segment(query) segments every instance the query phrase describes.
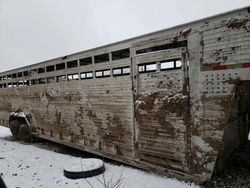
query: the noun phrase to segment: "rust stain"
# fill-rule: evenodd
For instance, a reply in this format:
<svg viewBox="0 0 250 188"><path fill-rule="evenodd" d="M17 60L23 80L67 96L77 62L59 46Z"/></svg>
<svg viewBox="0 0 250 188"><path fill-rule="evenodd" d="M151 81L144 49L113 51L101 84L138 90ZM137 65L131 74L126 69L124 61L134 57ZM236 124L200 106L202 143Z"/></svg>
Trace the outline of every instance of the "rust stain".
<svg viewBox="0 0 250 188"><path fill-rule="evenodd" d="M84 126L84 109L81 105L79 109L75 111L75 122L78 128L79 127L80 129L80 133L81 135L85 135Z"/></svg>
<svg viewBox="0 0 250 188"><path fill-rule="evenodd" d="M182 30L178 32L172 37L171 41L173 42L177 42L181 37L186 38L187 38L190 33L192 32L192 28L188 28L183 30Z"/></svg>
<svg viewBox="0 0 250 188"><path fill-rule="evenodd" d="M217 40L217 41L221 41L222 39L222 37L218 37Z"/></svg>
<svg viewBox="0 0 250 188"><path fill-rule="evenodd" d="M55 124L56 124L60 125L61 123L61 118L62 118L60 110L59 111L58 107L55 113L56 120Z"/></svg>
<svg viewBox="0 0 250 188"><path fill-rule="evenodd" d="M87 116L95 125L97 129L97 135L99 135L102 143L105 145L108 150L112 150L113 149L113 147L116 152L116 154L121 156L126 155L123 153L123 149L121 149L120 144L122 144L126 143L125 135L126 136L127 136L131 134L126 128L121 119L119 115L115 114L107 113L106 115L106 119L102 119L97 117L96 113L95 113L91 110L85 110L85 112ZM99 147L99 148L103 148L100 142Z"/></svg>
<svg viewBox="0 0 250 188"><path fill-rule="evenodd" d="M229 18L231 19L227 20L227 22L226 26L229 28L234 29L239 29L237 30L241 29L241 28L246 30L249 31L249 27L248 29L247 24L249 21L249 19L245 18L242 19L238 18Z"/></svg>
<svg viewBox="0 0 250 188"><path fill-rule="evenodd" d="M192 29L193 28L189 28L187 29L186 29L182 31L180 31L179 35L182 37L187 38L187 36L191 33Z"/></svg>
<svg viewBox="0 0 250 188"><path fill-rule="evenodd" d="M222 150L224 145L222 141L223 140L219 140L213 139L209 137L205 137L204 139L206 143L208 143L214 150L219 152L220 151Z"/></svg>
<svg viewBox="0 0 250 188"><path fill-rule="evenodd" d="M101 128L102 126L102 119L98 118L96 114L93 110L89 109L85 110L86 115L88 116L90 120L94 123L96 127Z"/></svg>
<svg viewBox="0 0 250 188"><path fill-rule="evenodd" d="M233 46L235 47L231 47L230 46L231 50L235 52L237 50L241 48L241 46Z"/></svg>
<svg viewBox="0 0 250 188"><path fill-rule="evenodd" d="M174 129L172 125L168 119L167 121L167 117L172 115L170 114L175 114L176 117L182 117L187 113L188 109L188 98L186 95L180 94L173 95L167 96L161 99L157 98L158 93L148 93L144 94L140 94L136 101L136 116L139 123L144 119L146 115L153 117L158 120L159 124L163 126L164 127L168 127L168 131L169 131L174 134ZM160 101L163 101L161 102L155 102L156 98ZM155 131L156 136L157 135L157 131Z"/></svg>
<svg viewBox="0 0 250 188"><path fill-rule="evenodd" d="M204 172L207 171L202 162L202 160L200 156L202 156L203 151L199 151L201 150L197 147L193 147L191 151L191 155L190 156L192 160L189 160L189 167L190 171L196 174L199 174Z"/></svg>
<svg viewBox="0 0 250 188"><path fill-rule="evenodd" d="M177 116L182 117L186 112L188 105L188 97L185 95L181 94L178 94L169 96L163 98L163 108L168 112L172 113L176 113Z"/></svg>
<svg viewBox="0 0 250 188"><path fill-rule="evenodd" d="M201 49L201 53L200 62L202 66L204 62L204 52L205 44L203 39L203 35L201 35L201 39L200 43ZM202 33L202 32L201 31L201 33Z"/></svg>
<svg viewBox="0 0 250 188"><path fill-rule="evenodd" d="M136 101L136 108L137 110L141 109L142 110L146 110L147 112L153 109L155 100L158 93L149 93L151 92L147 93L141 94L136 97L137 98Z"/></svg>
<svg viewBox="0 0 250 188"><path fill-rule="evenodd" d="M126 133L126 130L123 124L121 119L118 115L114 114L113 115L108 113L107 116L106 121L107 119L107 126L108 126L106 130L109 131L104 134L103 135L103 139L106 140L114 142L117 141L124 142L124 137Z"/></svg>

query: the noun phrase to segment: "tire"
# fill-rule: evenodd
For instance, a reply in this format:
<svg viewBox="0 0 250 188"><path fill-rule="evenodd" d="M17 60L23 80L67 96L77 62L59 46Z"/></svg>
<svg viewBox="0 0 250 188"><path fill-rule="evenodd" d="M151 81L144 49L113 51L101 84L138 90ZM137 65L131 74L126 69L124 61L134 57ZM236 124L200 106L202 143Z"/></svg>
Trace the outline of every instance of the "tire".
<svg viewBox="0 0 250 188"><path fill-rule="evenodd" d="M103 173L105 171L105 167L103 162L102 161L102 165L97 168L96 168L89 170L76 171L72 171L64 169L64 176L70 179L74 179L87 178L91 177L96 176ZM87 158L86 160L88 160Z"/></svg>
<svg viewBox="0 0 250 188"><path fill-rule="evenodd" d="M19 128L22 124L23 123L19 120L12 120L11 122L10 120L9 127L11 132L14 137L14 138L19 139Z"/></svg>
<svg viewBox="0 0 250 188"><path fill-rule="evenodd" d="M19 138L26 142L30 142L34 139L32 139L32 135L30 131L30 126L29 128L28 124L25 123L25 124L20 125L19 130Z"/></svg>

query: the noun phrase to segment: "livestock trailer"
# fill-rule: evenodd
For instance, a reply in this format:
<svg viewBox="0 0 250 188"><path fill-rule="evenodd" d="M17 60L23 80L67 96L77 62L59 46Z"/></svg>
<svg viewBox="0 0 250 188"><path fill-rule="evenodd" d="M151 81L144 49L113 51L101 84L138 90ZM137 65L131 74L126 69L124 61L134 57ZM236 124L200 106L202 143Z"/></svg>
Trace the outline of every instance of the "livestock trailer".
<svg viewBox="0 0 250 188"><path fill-rule="evenodd" d="M223 162L238 145L247 141L249 129L250 95L250 8L248 7L186 24L119 42L69 55L8 71L0 73L0 124L8 126L15 137L29 142L34 136L46 139L129 164L143 169L197 182L210 181L214 171L223 167Z"/></svg>

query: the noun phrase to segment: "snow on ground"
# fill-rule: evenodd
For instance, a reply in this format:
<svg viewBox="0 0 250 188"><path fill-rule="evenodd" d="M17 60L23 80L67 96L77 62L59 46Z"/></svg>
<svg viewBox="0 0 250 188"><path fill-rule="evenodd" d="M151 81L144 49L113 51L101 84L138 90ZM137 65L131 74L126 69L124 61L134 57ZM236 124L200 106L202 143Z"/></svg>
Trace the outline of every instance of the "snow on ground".
<svg viewBox="0 0 250 188"><path fill-rule="evenodd" d="M70 188L79 187L89 188L88 187L100 188L104 187L102 183L105 176L105 182L116 183L121 176L122 180L122 187L129 188L153 188L151 187L160 188L198 188L199 186L179 181L175 179L168 178L150 174L145 172L127 167L114 165L107 163L105 163L106 170L104 174L91 178L74 180L68 179L63 176L63 168L70 163L80 162L81 158L63 154L57 153L53 151L42 149L32 145L10 140L11 134L9 129L0 126L0 172L8 188L17 187L22 188L41 187L45 188L68 187Z"/></svg>

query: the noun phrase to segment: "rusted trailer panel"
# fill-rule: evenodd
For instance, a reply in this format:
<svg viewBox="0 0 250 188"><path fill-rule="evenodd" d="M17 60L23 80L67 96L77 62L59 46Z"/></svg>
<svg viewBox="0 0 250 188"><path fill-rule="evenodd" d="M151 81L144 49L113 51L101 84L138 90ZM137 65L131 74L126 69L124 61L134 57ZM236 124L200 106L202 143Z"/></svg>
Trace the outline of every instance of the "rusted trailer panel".
<svg viewBox="0 0 250 188"><path fill-rule="evenodd" d="M34 135L120 161L151 171L197 182L209 181L213 172L223 167L223 162L238 145L245 142L249 133L250 95L250 8L245 8L220 15L109 45L73 54L21 68L0 73L0 123L10 127L15 136L25 140L29 139Z"/></svg>

